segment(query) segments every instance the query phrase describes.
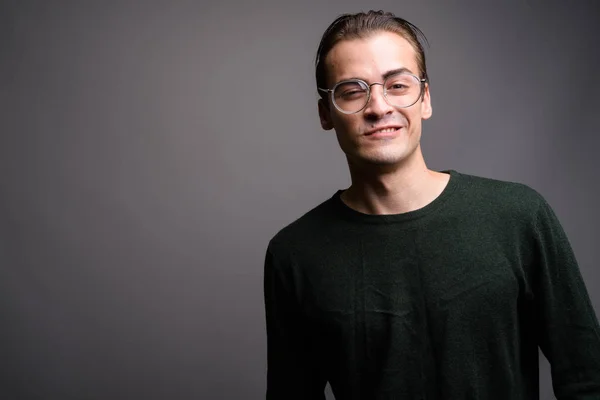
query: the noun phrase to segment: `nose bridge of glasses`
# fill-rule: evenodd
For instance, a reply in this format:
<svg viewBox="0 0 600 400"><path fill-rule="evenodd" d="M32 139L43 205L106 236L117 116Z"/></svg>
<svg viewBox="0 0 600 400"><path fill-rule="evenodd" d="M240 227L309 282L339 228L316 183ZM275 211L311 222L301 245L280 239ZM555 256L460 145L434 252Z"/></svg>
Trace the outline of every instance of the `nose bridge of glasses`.
<svg viewBox="0 0 600 400"><path fill-rule="evenodd" d="M376 101L383 100L384 102L389 104L388 100L387 99L385 87L385 83L383 82L375 82L368 85L369 89L369 95L367 99L367 104L364 105L367 106L374 101L374 97L381 96L381 99L376 99ZM381 93L379 93L374 96L374 93L373 86L375 86L378 85L382 87Z"/></svg>
<svg viewBox="0 0 600 400"><path fill-rule="evenodd" d="M384 83L382 82L373 82L375 83L368 84L369 90L373 91L372 90L373 86L378 85L382 86L383 87L384 87Z"/></svg>

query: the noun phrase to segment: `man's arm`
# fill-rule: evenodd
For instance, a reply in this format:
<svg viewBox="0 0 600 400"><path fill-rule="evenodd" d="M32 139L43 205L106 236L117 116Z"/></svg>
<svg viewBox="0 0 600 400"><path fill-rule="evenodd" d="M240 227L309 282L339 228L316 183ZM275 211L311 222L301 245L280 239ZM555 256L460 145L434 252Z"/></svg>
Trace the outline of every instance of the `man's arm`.
<svg viewBox="0 0 600 400"><path fill-rule="evenodd" d="M567 237L554 212L545 200L541 199L536 219L536 237L538 264L536 266L533 285L538 338L540 347L550 363L554 393L558 400L567 400L600 399L600 328L574 254Z"/></svg>
<svg viewBox="0 0 600 400"><path fill-rule="evenodd" d="M266 319L267 345L267 383L266 400L325 400L324 392L326 381L318 373L319 367L311 356L313 352L307 344L307 339L298 306L288 282L282 278L282 271L270 249L267 249L264 270L264 292Z"/></svg>

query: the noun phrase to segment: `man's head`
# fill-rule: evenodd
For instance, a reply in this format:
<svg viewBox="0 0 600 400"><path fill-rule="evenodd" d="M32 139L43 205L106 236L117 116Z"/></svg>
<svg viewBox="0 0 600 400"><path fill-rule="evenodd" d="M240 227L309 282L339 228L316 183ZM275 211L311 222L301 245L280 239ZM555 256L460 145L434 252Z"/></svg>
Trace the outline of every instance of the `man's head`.
<svg viewBox="0 0 600 400"><path fill-rule="evenodd" d="M339 143L351 163L398 164L414 153L419 147L421 132L421 121L431 116L431 107L424 50L420 39L425 37L419 29L407 21L390 13L371 11L367 13L347 14L336 19L324 33L317 53L316 66L316 79L321 97L319 101L319 113L322 127L327 130L335 129ZM382 127L397 128L392 132L370 133ZM376 83L385 83L384 87Z"/></svg>

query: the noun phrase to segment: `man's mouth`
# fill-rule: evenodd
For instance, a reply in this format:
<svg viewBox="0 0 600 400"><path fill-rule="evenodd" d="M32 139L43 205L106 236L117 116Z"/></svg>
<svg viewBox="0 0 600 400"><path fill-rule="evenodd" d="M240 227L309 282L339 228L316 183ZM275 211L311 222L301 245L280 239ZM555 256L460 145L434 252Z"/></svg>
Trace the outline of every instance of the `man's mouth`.
<svg viewBox="0 0 600 400"><path fill-rule="evenodd" d="M386 127L368 131L364 134L368 136L369 135L381 133L391 133L396 131L400 129L400 127L399 127L393 126L395 127Z"/></svg>

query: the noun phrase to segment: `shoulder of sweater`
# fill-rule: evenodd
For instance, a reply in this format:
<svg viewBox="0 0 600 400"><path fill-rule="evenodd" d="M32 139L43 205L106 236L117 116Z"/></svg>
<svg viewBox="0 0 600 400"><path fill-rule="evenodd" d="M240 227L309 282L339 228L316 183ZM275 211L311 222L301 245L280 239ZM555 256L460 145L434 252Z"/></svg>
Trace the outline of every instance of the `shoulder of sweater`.
<svg viewBox="0 0 600 400"><path fill-rule="evenodd" d="M463 181L464 195L470 197L473 201L507 212L520 212L532 216L536 213L540 206L546 204L545 199L541 193L529 185L524 183L474 175L461 173L461 176Z"/></svg>
<svg viewBox="0 0 600 400"><path fill-rule="evenodd" d="M328 217L332 216L332 196L317 205L283 227L272 237L269 243L269 247L272 251L286 247L303 240L317 232L327 224Z"/></svg>

